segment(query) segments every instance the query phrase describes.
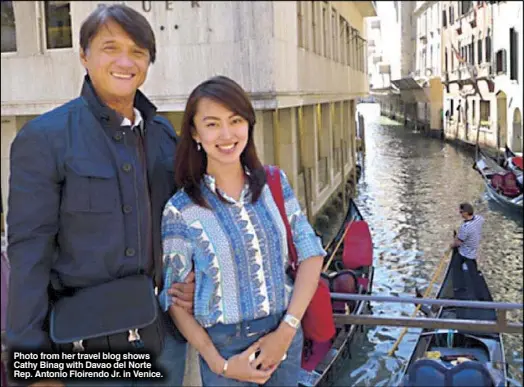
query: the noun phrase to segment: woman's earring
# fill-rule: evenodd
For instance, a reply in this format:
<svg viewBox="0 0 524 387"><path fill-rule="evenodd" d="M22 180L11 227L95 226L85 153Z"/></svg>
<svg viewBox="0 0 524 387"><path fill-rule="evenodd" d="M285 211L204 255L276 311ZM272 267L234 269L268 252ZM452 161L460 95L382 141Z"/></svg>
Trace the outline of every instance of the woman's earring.
<svg viewBox="0 0 524 387"><path fill-rule="evenodd" d="M197 142L197 151L201 151L201 144Z"/></svg>

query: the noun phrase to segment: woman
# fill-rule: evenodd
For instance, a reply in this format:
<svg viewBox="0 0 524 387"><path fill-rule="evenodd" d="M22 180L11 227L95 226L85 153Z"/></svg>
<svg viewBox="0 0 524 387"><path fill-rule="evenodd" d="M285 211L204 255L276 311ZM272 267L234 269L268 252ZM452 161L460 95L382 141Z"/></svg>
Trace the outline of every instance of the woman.
<svg viewBox="0 0 524 387"><path fill-rule="evenodd" d="M298 202L285 176L281 173L287 215L290 223L300 262L294 285L286 275L288 263L286 235L284 224L265 179L265 171L257 156L254 141L255 112L249 98L239 85L227 77L220 76L201 83L189 96L183 119L175 166L175 180L180 189L167 203L163 214L162 229L164 256L164 285L167 289L173 281L183 281L191 270L195 272L194 316L171 302L170 297L163 291L159 296L164 310L168 310L179 330L200 354L201 375L204 386L243 386L255 384L282 386L296 385L300 368L303 336L299 323L316 289L325 253L318 238L302 213Z"/></svg>

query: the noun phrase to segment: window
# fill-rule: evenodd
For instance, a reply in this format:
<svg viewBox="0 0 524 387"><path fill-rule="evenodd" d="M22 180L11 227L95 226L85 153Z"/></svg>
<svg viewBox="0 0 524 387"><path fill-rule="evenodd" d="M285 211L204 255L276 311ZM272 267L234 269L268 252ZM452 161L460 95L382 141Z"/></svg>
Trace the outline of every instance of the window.
<svg viewBox="0 0 524 387"><path fill-rule="evenodd" d="M1 3L1 52L16 52L17 50L15 19L12 1L6 1L2 0Z"/></svg>
<svg viewBox="0 0 524 387"><path fill-rule="evenodd" d="M339 29L340 33L339 38L340 62L347 65L347 61L346 44L345 45L346 39L345 35L346 31L346 25L347 23L345 19L341 16L339 18Z"/></svg>
<svg viewBox="0 0 524 387"><path fill-rule="evenodd" d="M507 68L506 61L507 61L506 54L506 50L502 49L497 51L496 56L495 66L496 66L495 70L497 74L501 73L505 73L507 72Z"/></svg>
<svg viewBox="0 0 524 387"><path fill-rule="evenodd" d="M444 65L445 71L447 74L448 70L448 50L446 47L445 51L444 60Z"/></svg>
<svg viewBox="0 0 524 387"><path fill-rule="evenodd" d="M329 49L329 45L328 41L329 37L329 18L327 4L328 3L324 2L322 4L322 23L323 27L322 31L323 37L323 55L326 57L330 57Z"/></svg>
<svg viewBox="0 0 524 387"><path fill-rule="evenodd" d="M449 24L451 27L454 23L454 5L452 4L449 9L449 16L450 20Z"/></svg>
<svg viewBox="0 0 524 387"><path fill-rule="evenodd" d="M491 63L491 38L490 36L486 36L485 41L485 50L486 52L485 59L486 57L485 61L489 63L490 61Z"/></svg>
<svg viewBox="0 0 524 387"><path fill-rule="evenodd" d="M46 30L46 41L48 49L67 48L72 47L71 19L70 12L70 1L45 1L44 6Z"/></svg>
<svg viewBox="0 0 524 387"><path fill-rule="evenodd" d="M483 61L482 41L482 39L478 39L477 44L477 48L478 64L480 65Z"/></svg>
<svg viewBox="0 0 524 387"><path fill-rule="evenodd" d="M476 100L472 100L472 118L473 124L475 124L476 112Z"/></svg>
<svg viewBox="0 0 524 387"><path fill-rule="evenodd" d="M489 125L490 115L490 102L481 100L480 103L480 124L484 126Z"/></svg>
<svg viewBox="0 0 524 387"><path fill-rule="evenodd" d="M298 42L298 46L302 48L305 48L304 34L303 30L304 10L302 1L298 1L296 2L297 8L297 22Z"/></svg>
<svg viewBox="0 0 524 387"><path fill-rule="evenodd" d="M442 10L442 27L445 28L447 27L447 19L446 10Z"/></svg>
<svg viewBox="0 0 524 387"><path fill-rule="evenodd" d="M472 65L476 64L474 63L474 43L473 41L468 45L469 47L469 63Z"/></svg>
<svg viewBox="0 0 524 387"><path fill-rule="evenodd" d="M316 8L317 3L313 2L308 2L308 5L309 3L311 7L312 23L312 50L315 54L319 52L318 48L317 27L318 20L317 19L317 6Z"/></svg>
<svg viewBox="0 0 524 387"><path fill-rule="evenodd" d="M346 23L346 46L347 64L348 66L352 66L352 61L351 63L352 58L351 49L351 32L350 27L348 23Z"/></svg>
<svg viewBox="0 0 524 387"><path fill-rule="evenodd" d="M332 39L331 44L332 58L335 62L340 60L338 47L337 32L337 17L336 10L332 8L331 13L331 25Z"/></svg>
<svg viewBox="0 0 524 387"><path fill-rule="evenodd" d="M518 80L518 33L514 28L510 28L510 80Z"/></svg>
<svg viewBox="0 0 524 387"><path fill-rule="evenodd" d="M461 4L461 15L463 15L469 12L472 6L472 2L470 1L463 1L459 2L459 7Z"/></svg>

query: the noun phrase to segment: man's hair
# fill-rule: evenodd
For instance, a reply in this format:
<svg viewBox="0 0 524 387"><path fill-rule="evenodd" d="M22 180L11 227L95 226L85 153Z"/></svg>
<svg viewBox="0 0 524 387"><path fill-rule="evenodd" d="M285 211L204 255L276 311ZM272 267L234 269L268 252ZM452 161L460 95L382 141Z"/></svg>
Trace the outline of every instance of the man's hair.
<svg viewBox="0 0 524 387"><path fill-rule="evenodd" d="M84 52L87 52L90 42L98 32L100 28L110 21L114 21L127 33L138 46L148 50L150 55L150 62L154 63L156 56L156 46L154 33L151 26L145 17L141 14L128 6L121 4L108 5L104 4L100 4L83 22L80 31L80 46Z"/></svg>
<svg viewBox="0 0 524 387"><path fill-rule="evenodd" d="M465 212L470 215L472 215L474 214L474 210L473 206L469 203L465 202L466 203L461 203L459 207L461 211Z"/></svg>

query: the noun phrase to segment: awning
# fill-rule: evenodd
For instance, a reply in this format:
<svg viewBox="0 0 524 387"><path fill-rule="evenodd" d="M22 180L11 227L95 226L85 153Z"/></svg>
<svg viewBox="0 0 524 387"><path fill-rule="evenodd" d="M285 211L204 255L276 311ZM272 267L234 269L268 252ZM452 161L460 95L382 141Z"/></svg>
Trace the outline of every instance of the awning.
<svg viewBox="0 0 524 387"><path fill-rule="evenodd" d="M428 96L423 87L418 83L411 77L408 77L396 80L392 80L391 83L400 90L401 98L404 102L410 103L414 103L419 102L425 103L429 102Z"/></svg>

